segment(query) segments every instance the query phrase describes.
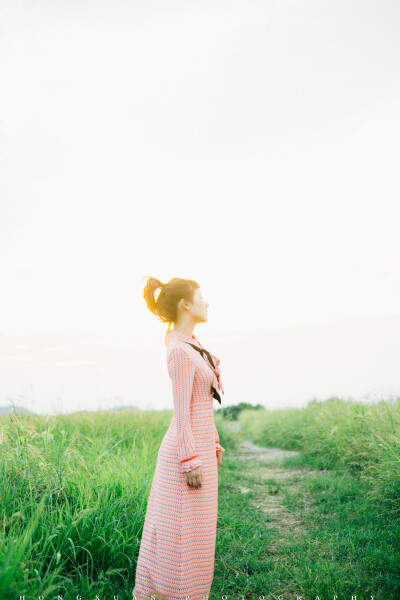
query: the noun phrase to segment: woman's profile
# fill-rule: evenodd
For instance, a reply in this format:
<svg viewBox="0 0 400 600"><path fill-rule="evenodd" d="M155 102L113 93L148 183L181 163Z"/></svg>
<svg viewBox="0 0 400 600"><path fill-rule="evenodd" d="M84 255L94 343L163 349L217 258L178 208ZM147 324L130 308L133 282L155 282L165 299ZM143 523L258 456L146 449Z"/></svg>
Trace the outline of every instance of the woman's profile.
<svg viewBox="0 0 400 600"><path fill-rule="evenodd" d="M166 338L168 371L172 384L174 415L160 446L147 507L136 570L133 600L206 600L213 584L218 502L218 470L224 450L220 443L214 420L213 399L220 399L219 392L224 393L218 366L220 359L205 350L193 332L195 324L207 321L208 304L203 297L198 283L189 279L174 278L164 285L156 278L149 277L142 293L148 307L162 322L168 323ZM156 300L155 291L161 288Z"/></svg>

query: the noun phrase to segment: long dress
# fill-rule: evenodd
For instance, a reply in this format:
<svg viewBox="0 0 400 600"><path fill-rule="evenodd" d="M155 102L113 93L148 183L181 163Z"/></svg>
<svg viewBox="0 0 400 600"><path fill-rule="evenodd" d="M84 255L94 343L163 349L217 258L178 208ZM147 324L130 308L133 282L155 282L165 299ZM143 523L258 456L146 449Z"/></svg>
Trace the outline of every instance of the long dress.
<svg viewBox="0 0 400 600"><path fill-rule="evenodd" d="M211 386L224 393L220 377L219 358L211 354L215 369L210 365L209 361L186 342L203 347L195 335L191 337L171 329L168 339L167 353L168 371L171 379L174 405L174 415L160 446L147 507L136 570L133 599L141 600L154 598L165 600L207 600L212 584L214 573L218 499L218 472L216 450L225 451L220 442L214 419L213 398ZM202 486L196 489L186 483L184 473L192 470L202 464Z"/></svg>

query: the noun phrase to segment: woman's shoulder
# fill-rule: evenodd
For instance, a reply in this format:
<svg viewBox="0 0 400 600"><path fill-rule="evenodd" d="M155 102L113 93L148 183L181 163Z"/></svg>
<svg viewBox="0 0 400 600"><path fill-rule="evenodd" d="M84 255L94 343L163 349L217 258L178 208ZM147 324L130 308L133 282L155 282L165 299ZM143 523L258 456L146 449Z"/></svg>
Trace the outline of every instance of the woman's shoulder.
<svg viewBox="0 0 400 600"><path fill-rule="evenodd" d="M175 339L171 339L167 347L167 360L169 361L173 356L178 357L182 357L183 352L191 358L192 358L192 354L193 350L190 345L185 342L181 340Z"/></svg>

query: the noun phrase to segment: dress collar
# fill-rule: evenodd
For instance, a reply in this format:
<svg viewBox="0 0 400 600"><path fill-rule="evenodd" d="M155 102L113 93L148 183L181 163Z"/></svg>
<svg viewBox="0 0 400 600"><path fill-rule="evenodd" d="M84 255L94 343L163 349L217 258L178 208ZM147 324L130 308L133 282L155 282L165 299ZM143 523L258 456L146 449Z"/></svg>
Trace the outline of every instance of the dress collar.
<svg viewBox="0 0 400 600"><path fill-rule="evenodd" d="M214 367L207 361L214 374L212 387L216 390L221 391L224 395L224 391L220 375L221 372L219 368L220 360L217 356L211 354L214 363ZM176 330L172 329L167 336L171 336L173 339L177 339L184 342L195 343L201 348L203 347L199 340L194 334L191 338L185 334ZM219 398L219 404L221 401Z"/></svg>
<svg viewBox="0 0 400 600"><path fill-rule="evenodd" d="M179 331L173 329L169 331L169 336L176 339L187 342L193 343L197 342L201 347L201 345L197 337L193 334L192 338L183 333Z"/></svg>

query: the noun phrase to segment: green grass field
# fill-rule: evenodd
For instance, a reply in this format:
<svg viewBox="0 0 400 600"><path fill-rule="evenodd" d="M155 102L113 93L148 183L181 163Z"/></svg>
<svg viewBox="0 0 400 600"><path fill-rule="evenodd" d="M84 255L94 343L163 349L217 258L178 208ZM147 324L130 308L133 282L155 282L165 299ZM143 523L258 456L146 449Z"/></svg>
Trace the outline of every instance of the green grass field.
<svg viewBox="0 0 400 600"><path fill-rule="evenodd" d="M344 598L391 600L400 598L400 401L368 405L334 399L310 403L307 408L280 411L244 410L239 416L240 431L234 432L232 423L215 418L225 452L219 472L219 504L215 575L209 600L243 598L295 599L298 593L304 600ZM78 595L84 600L132 599L137 552L159 446L171 420L173 411L151 412L129 411L110 413L84 413L54 417L20 417L11 415L0 418L0 458L1 478L0 599L52 599L75 600ZM241 447L243 438L262 446L298 451L297 456L282 458L276 466L263 456L248 458Z"/></svg>

